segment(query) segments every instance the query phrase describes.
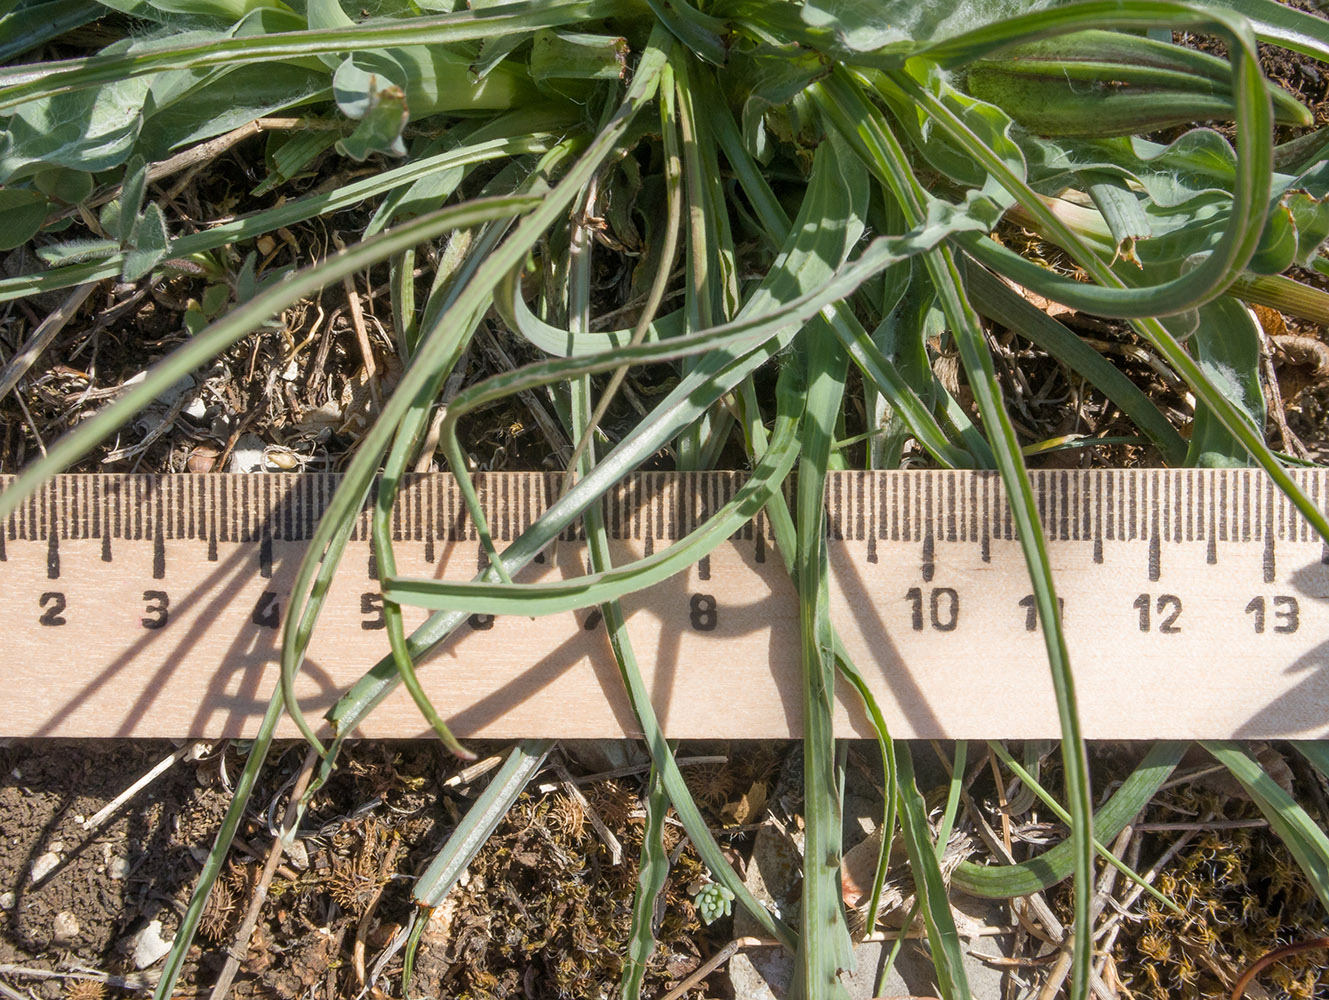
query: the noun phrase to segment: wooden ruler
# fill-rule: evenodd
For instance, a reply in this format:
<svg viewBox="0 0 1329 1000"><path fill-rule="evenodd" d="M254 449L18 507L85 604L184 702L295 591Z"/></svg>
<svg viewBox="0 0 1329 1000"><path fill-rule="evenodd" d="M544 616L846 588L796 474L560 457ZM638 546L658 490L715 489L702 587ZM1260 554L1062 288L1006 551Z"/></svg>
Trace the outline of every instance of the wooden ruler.
<svg viewBox="0 0 1329 1000"><path fill-rule="evenodd" d="M327 475L59 476L0 526L0 618L5 624L7 706L0 734L14 736L216 736L252 734L275 682L279 625L302 550L338 481ZM1251 470L1040 471L1032 475L1059 588L1086 735L1092 738L1324 737L1329 731L1329 558L1322 543L1263 473ZM1027 577L1000 480L991 472L834 473L828 484L833 619L897 737L1051 738L1058 733L1052 691ZM633 644L666 731L674 737L770 738L799 735L801 690L796 602L764 515L685 573L625 600ZM613 737L636 734L598 610L588 609L541 618L473 616L421 669L422 681L455 731L468 737ZM301 680L301 701L315 719L387 648L367 516L362 514L332 590ZM736 493L742 474L641 473L606 498L616 563L659 550L685 534ZM393 518L395 549L401 574L469 579L481 563L476 531L449 476L424 476L408 481ZM477 487L500 548L536 519L559 487L554 475L513 473L477 476ZM412 704L399 690L368 719L363 735L406 738L426 732ZM532 581L587 571L576 527L519 578ZM853 694L844 690L836 730L846 736L870 734ZM1329 472L1295 473L1317 505L1329 504ZM407 609L408 626L425 614Z"/></svg>

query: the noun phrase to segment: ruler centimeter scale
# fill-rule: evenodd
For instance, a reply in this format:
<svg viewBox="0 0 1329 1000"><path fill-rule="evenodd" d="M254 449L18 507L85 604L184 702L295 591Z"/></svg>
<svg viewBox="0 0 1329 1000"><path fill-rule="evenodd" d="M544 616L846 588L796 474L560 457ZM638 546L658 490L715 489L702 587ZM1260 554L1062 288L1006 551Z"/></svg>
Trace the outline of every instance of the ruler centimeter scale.
<svg viewBox="0 0 1329 1000"><path fill-rule="evenodd" d="M0 611L7 635L6 736L237 736L254 732L275 682L280 626L300 556L340 479L333 475L71 475L56 477L0 525ZM1093 738L1321 738L1329 733L1329 551L1264 473L1242 469L1042 471L1031 473L1060 599L1086 736ZM1045 654L1025 565L999 476L988 471L833 472L826 487L833 622L898 738L1044 738L1059 734ZM686 572L623 600L636 655L664 728L673 737L773 738L800 735L802 686L796 598L762 513ZM461 737L618 737L637 733L597 609L540 617L474 615L421 666L421 682ZM315 718L388 649L367 512L361 514L330 592L299 683L302 705ZM621 482L604 500L616 566L659 550L693 530L738 491L743 473L638 473ZM475 527L450 476L409 477L394 512L393 535L399 575L470 579L484 562ZM527 528L559 493L556 474L490 473L475 477L484 511L499 548ZM585 552L575 523L517 579L530 582L586 573ZM427 732L413 704L399 689L367 719L364 736L407 737ZM840 690L837 734L870 735L856 695ZM1329 470L1293 472L1317 506L1329 505ZM406 608L410 628L427 613Z"/></svg>

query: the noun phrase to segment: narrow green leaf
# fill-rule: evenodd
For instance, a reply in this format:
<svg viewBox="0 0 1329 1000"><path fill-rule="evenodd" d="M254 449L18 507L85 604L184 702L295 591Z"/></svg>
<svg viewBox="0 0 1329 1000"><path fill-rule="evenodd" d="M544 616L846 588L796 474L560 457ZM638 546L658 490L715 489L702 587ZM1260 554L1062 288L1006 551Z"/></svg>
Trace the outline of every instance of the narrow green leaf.
<svg viewBox="0 0 1329 1000"><path fill-rule="evenodd" d="M516 744L509 753L503 765L462 818L440 851L417 880L412 895L418 905L433 908L441 903L533 777L543 766L554 744L553 740L527 740Z"/></svg>
<svg viewBox="0 0 1329 1000"><path fill-rule="evenodd" d="M524 113L494 124L501 137L476 135L470 145L416 161L348 184L334 191L310 195L198 232L180 237L170 246L172 255L183 258L247 239L324 214L331 214L398 187L412 183L431 174L525 153L546 153L551 147L553 137L541 130L529 135L506 135L508 125L515 130L533 122ZM82 264L53 271L0 280L0 301L118 275L123 259L117 256L102 263ZM111 232L118 223L118 202L110 202L106 209L116 208L116 213L108 217L104 212L103 226Z"/></svg>
<svg viewBox="0 0 1329 1000"><path fill-rule="evenodd" d="M322 607L323 599L344 550L347 535L344 529L368 493L383 452L396 434L397 424L417 402L419 395L446 365L446 360L488 307L501 278L522 263L531 247L562 214L621 139L642 107L654 96L665 61L663 30L656 28L623 101L582 156L497 250L487 256L447 310L427 322L413 363L360 445L297 573L283 638L282 683L289 713L307 739L320 746L296 699L294 681ZM408 641L374 667L330 713L334 720L366 710L411 672L410 663L422 650ZM454 467L469 508L478 506L463 463ZM493 544L481 515L482 536L487 551L493 553ZM416 704L427 711L428 701L416 690ZM534 556L538 548L524 555L518 566ZM337 746L348 730L337 730ZM443 630L444 635L458 623L454 621ZM435 725L441 736L447 728ZM511 573L505 564L500 572Z"/></svg>
<svg viewBox="0 0 1329 1000"><path fill-rule="evenodd" d="M991 749L1025 785L1064 823L1070 823L1070 815L1042 786L1030 772L1018 763L999 741L988 740L988 744ZM1095 851L1102 859L1152 896L1162 905L1183 916L1184 910L1165 896L1118 858L1096 837L1093 842Z"/></svg>
<svg viewBox="0 0 1329 1000"><path fill-rule="evenodd" d="M1323 61L1329 61L1329 27L1322 16L1273 0L1206 0L1210 5L1227 8L1250 19L1259 39Z"/></svg>
<svg viewBox="0 0 1329 1000"><path fill-rule="evenodd" d="M674 37L694 55L706 62L719 66L725 64L726 46L724 37L729 30L723 21L702 13L686 0L646 0L656 19L667 27Z"/></svg>
<svg viewBox="0 0 1329 1000"><path fill-rule="evenodd" d="M632 922L619 993L623 1000L637 1000L648 962L656 947L654 927L657 901L668 877L669 864L662 837L669 800L659 769L652 765L645 800L645 819L632 914Z"/></svg>
<svg viewBox="0 0 1329 1000"><path fill-rule="evenodd" d="M951 912L947 888L940 869L938 853L944 844L934 844L927 820L927 808L916 784L911 752L907 748L896 755L898 774L896 786L900 805L901 829L911 867L917 899L924 919L939 987L943 1000L969 1000L970 992L958 935Z"/></svg>
<svg viewBox="0 0 1329 1000"><path fill-rule="evenodd" d="M1260 375L1262 331L1248 307L1229 295L1200 308L1198 326L1190 339L1196 361L1213 386L1242 413L1254 433L1263 436L1266 409ZM1230 432L1203 399L1198 399L1186 464L1201 467L1247 466L1251 457L1244 444Z"/></svg>
<svg viewBox="0 0 1329 1000"><path fill-rule="evenodd" d="M966 288L979 312L1020 335L1050 354L1078 376L1083 377L1106 395L1156 444L1165 462L1171 465L1181 464L1186 454L1187 444L1155 403L1117 368L1064 326L1030 303L980 266L975 265L965 270Z"/></svg>
<svg viewBox="0 0 1329 1000"><path fill-rule="evenodd" d="M451 229L521 212L538 204L538 198L516 197L465 203L411 221L294 274L223 317L150 369L145 379L125 391L112 402L49 447L47 454L22 471L0 495L0 517L6 516L47 478L80 458L182 376L196 370L221 351L294 302L345 276Z"/></svg>
<svg viewBox="0 0 1329 1000"><path fill-rule="evenodd" d="M984 898L1012 898L1044 890L1068 877L1073 871L1072 844L1064 842L1027 861L1014 865L981 866L968 861L961 862L952 876L952 884L967 893ZM1152 745L1143 760L1094 815L1093 827L1101 841L1110 841L1143 810L1179 764L1189 745L1183 742L1160 742Z"/></svg>
<svg viewBox="0 0 1329 1000"><path fill-rule="evenodd" d="M0 112L37 99L169 70L241 65L409 45L432 46L532 32L537 29L628 13L621 0L521 0L509 4L430 17L373 20L342 27L208 40L204 43L156 44L127 55L101 55L0 71Z"/></svg>
<svg viewBox="0 0 1329 1000"><path fill-rule="evenodd" d="M734 497L691 533L662 550L623 567L594 574L536 584L499 584L469 581L453 581L386 576L383 581L383 596L398 603L433 609L492 614L517 614L531 617L553 614L617 600L625 595L655 585L696 563L753 518L773 497L792 468L797 453L793 449L780 448L767 453Z"/></svg>
<svg viewBox="0 0 1329 1000"><path fill-rule="evenodd" d="M799 950L796 955L796 978L801 995L811 1000L848 997L839 973L853 970L853 956L841 898L841 859L843 824L840 794L835 772L834 702L835 661L829 614L829 577L825 523L825 475L843 394L847 360L836 341L816 337L806 343L808 376L799 463L795 571L798 588L803 680L804 809L804 858ZM827 143L817 154L822 156L839 144Z"/></svg>
<svg viewBox="0 0 1329 1000"><path fill-rule="evenodd" d="M1269 822L1271 827L1287 847L1307 877L1324 907L1329 908L1329 836L1283 788L1275 781L1247 748L1235 742L1223 741L1205 741L1200 744L1224 766L1243 787Z"/></svg>
<svg viewBox="0 0 1329 1000"><path fill-rule="evenodd" d="M1092 806L1087 762L1080 728L1075 688L1044 536L1016 434L1004 406L991 355L976 314L964 294L962 278L951 251L944 246L923 255L963 363L1012 506L1012 514L1028 569L1044 637L1061 732L1068 801L1071 806L1073 855L1075 862L1075 951L1073 957L1072 997L1087 996L1090 967L1089 903L1092 890ZM844 74L833 74L814 91L818 104L882 177L912 225L920 224L928 201L897 139Z"/></svg>

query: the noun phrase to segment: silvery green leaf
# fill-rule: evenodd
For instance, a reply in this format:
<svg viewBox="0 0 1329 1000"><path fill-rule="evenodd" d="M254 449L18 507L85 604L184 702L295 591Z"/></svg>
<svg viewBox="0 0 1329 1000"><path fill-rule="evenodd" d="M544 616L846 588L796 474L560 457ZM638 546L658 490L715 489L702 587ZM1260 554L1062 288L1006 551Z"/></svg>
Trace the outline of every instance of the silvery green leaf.
<svg viewBox="0 0 1329 1000"><path fill-rule="evenodd" d="M146 274L165 256L170 242L162 209L154 202L148 204L143 214L135 221L130 238L132 245L125 255L122 271L123 280L132 282Z"/></svg>

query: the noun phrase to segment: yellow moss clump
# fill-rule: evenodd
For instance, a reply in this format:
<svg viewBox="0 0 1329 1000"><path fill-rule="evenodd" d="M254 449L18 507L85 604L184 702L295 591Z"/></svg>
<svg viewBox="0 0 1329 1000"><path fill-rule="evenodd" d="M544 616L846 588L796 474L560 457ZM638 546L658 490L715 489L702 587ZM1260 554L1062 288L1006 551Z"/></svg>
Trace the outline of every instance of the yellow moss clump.
<svg viewBox="0 0 1329 1000"><path fill-rule="evenodd" d="M1313 889L1284 845L1266 827L1214 830L1196 837L1158 878L1155 886L1180 906L1185 914L1177 915L1150 900L1143 905L1143 919L1129 922L1113 953L1119 974L1137 1000L1193 1000L1228 995L1241 973L1268 952L1288 942L1324 935L1324 918ZM1261 982L1270 996L1313 1000L1323 973L1323 952L1294 955L1261 973ZM1257 815L1251 806L1240 809L1245 817Z"/></svg>

